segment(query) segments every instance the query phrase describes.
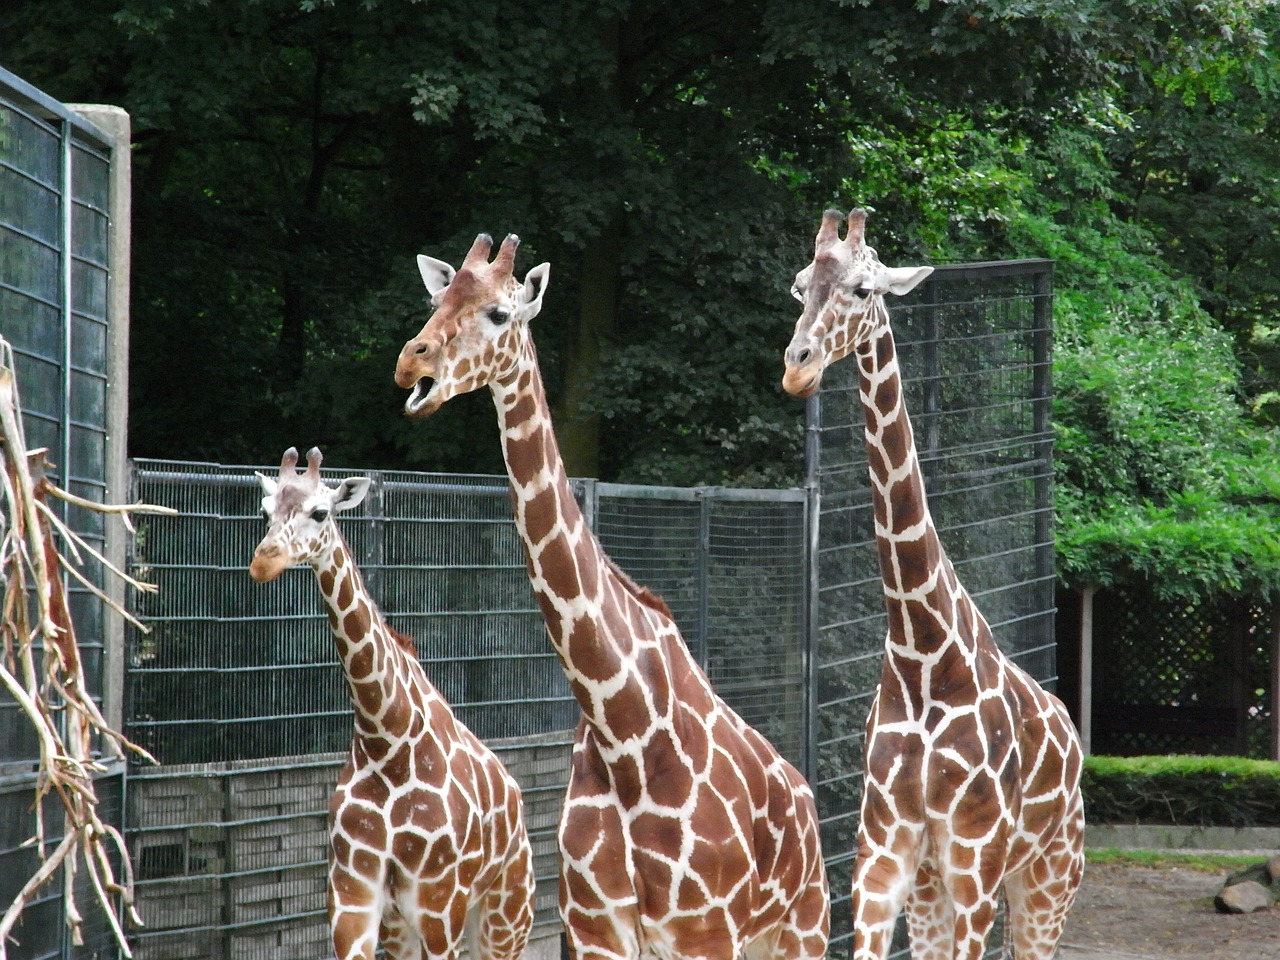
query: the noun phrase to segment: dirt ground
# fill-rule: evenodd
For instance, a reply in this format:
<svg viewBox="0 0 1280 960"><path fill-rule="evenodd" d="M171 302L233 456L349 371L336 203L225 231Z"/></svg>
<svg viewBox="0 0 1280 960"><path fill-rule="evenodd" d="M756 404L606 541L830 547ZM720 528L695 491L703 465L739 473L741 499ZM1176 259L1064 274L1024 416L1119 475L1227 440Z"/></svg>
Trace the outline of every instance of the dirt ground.
<svg viewBox="0 0 1280 960"><path fill-rule="evenodd" d="M1280 960L1280 907L1247 915L1217 914L1212 902L1227 872L1209 873L1178 867L1151 867L1116 864L1088 864L1080 894L1070 916L1059 952L1059 960L1164 960L1168 958L1195 958L1199 960Z"/></svg>

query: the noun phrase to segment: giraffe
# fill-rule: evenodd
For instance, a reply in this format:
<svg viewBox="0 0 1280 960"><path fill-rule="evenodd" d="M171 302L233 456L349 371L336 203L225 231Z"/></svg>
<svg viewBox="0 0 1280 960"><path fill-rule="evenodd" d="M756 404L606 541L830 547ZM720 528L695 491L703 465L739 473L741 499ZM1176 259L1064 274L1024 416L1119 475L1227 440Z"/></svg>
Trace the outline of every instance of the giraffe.
<svg viewBox="0 0 1280 960"><path fill-rule="evenodd" d="M798 273L791 293L804 305L785 358L784 389L803 398L817 391L825 366L852 352L857 359L874 510L876 541L889 622L881 679L867 720L863 795L853 876L854 959L884 958L897 916L906 905L914 957L978 959L996 915L1001 887L1007 899L1010 941L1018 960L1052 958L1083 873L1083 810L1079 786L1083 750L1063 704L998 650L987 623L958 579L931 519L909 417L903 402L899 367L884 294L906 294L932 271L931 267L886 268L865 240L865 210L848 214L846 237L839 238L841 212L828 210L816 238L814 260Z"/></svg>
<svg viewBox="0 0 1280 960"><path fill-rule="evenodd" d="M472 960L516 960L523 954L532 924L534 881L531 847L524 824L520 788L498 758L456 716L420 667L411 639L392 630L369 594L351 552L333 517L362 503L371 483L367 477L349 477L332 489L320 478L321 451L308 452L306 472L297 472L298 452L292 447L283 455L277 480L257 473L263 491L262 512L270 527L255 551L249 572L257 582L269 582L293 565L309 564L317 576L355 712L354 738L329 808L328 915L337 960L373 960L380 942L393 960L456 959L465 938Z"/></svg>
<svg viewBox="0 0 1280 960"><path fill-rule="evenodd" d="M561 913L572 955L579 960L636 960L640 957L817 960L825 954L829 928L828 896L813 795L801 775L717 696L684 642L665 604L613 565L588 527L570 486L554 433L529 322L540 310L550 265L535 266L520 283L513 275L518 238L509 234L491 263L492 238L481 233L457 271L445 262L421 255L417 261L435 311L419 334L404 345L395 373L398 386L412 389L405 412L419 417L435 412L451 397L488 385L497 411L513 506L531 580L548 632L582 713L575 735L570 780L559 826Z"/></svg>

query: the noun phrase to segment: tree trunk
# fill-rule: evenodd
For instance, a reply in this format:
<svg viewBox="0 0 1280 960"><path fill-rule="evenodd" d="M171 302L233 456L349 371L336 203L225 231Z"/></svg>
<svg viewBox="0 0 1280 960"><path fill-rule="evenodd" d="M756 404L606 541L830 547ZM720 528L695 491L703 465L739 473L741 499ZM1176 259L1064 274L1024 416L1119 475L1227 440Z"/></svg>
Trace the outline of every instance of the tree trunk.
<svg viewBox="0 0 1280 960"><path fill-rule="evenodd" d="M619 283L619 248L621 237L621 215L616 213L598 236L587 244L582 262L579 316L566 364L565 389L556 418L558 438L567 472L571 477L597 477L599 473L600 416L589 411L589 399L599 372L602 345L612 337L615 328Z"/></svg>

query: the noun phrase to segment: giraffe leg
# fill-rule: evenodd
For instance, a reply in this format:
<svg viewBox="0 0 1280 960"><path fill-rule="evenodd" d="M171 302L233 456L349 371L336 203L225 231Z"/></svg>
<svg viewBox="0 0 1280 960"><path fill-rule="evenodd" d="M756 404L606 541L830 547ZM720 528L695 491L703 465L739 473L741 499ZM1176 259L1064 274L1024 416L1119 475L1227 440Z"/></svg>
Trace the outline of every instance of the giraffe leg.
<svg viewBox="0 0 1280 960"><path fill-rule="evenodd" d="M570 790L561 817L559 835L561 852L560 893L560 911L572 960L639 960L639 906L636 892L625 871L618 869L624 853L619 840L623 835L620 813L611 797L575 796L575 788L585 793L592 788L591 778L571 779ZM575 768L579 760L580 751L575 751Z"/></svg>
<svg viewBox="0 0 1280 960"><path fill-rule="evenodd" d="M382 924L380 899L376 887L365 877L350 871L340 864L331 862L329 874L328 913L335 956L340 960L374 960L378 945L378 938Z"/></svg>
<svg viewBox="0 0 1280 960"><path fill-rule="evenodd" d="M999 907L999 894L1007 860L1007 827L1001 824L994 832L994 836L976 848L969 844L953 843L948 846L946 856L939 859L941 878L949 898L954 919L954 942L952 956L957 960L981 960L990 933L998 917Z"/></svg>
<svg viewBox="0 0 1280 960"><path fill-rule="evenodd" d="M951 960L955 930L955 918L950 899L935 864L924 861L917 870L915 882L908 896L906 908L910 938L912 960Z"/></svg>
<svg viewBox="0 0 1280 960"><path fill-rule="evenodd" d="M883 960L888 954L896 922L907 898L918 855L919 830L912 843L894 844L897 850L871 846L860 827L858 853L853 870L852 903L854 943L852 960Z"/></svg>
<svg viewBox="0 0 1280 960"><path fill-rule="evenodd" d="M791 960L820 960L825 956L829 932L829 899L825 884L815 881L795 902L779 933L776 946L769 956Z"/></svg>
<svg viewBox="0 0 1280 960"><path fill-rule="evenodd" d="M382 948L387 957L396 960L424 960L422 943L416 931L407 923L399 911L384 916L380 932Z"/></svg>
<svg viewBox="0 0 1280 960"><path fill-rule="evenodd" d="M1045 854L1006 879L1005 886L1009 917L1009 940L1017 960L1050 960L1054 955L1065 926L1068 913L1078 891L1084 868L1083 843L1080 835L1072 841L1063 840L1054 844Z"/></svg>
<svg viewBox="0 0 1280 960"><path fill-rule="evenodd" d="M405 924L415 944L416 952L406 953L406 960L456 960L464 943L469 917L469 893L458 885L456 873L447 870L444 874L406 889L396 899Z"/></svg>
<svg viewBox="0 0 1280 960"><path fill-rule="evenodd" d="M507 864L498 884L484 895L471 909L468 926L468 949L472 960L517 960L524 954L533 922L534 881L530 857L522 855L512 858Z"/></svg>

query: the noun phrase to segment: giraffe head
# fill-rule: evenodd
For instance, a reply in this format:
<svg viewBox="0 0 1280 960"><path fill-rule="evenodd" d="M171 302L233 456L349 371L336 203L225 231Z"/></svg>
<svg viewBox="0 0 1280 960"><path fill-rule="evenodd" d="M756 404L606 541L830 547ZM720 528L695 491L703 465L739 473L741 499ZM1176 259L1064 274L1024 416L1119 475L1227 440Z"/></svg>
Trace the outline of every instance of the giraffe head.
<svg viewBox="0 0 1280 960"><path fill-rule="evenodd" d="M316 564L328 556L339 533L333 518L336 513L351 509L363 500L370 485L369 477L347 477L335 488L328 487L321 479L319 472L322 456L318 448L312 448L307 455L307 470L302 473L297 472L298 452L294 447L283 454L278 480L256 473L263 490L262 513L269 524L268 532L257 547L249 571L254 580L264 583L273 580L290 567L301 564Z"/></svg>
<svg viewBox="0 0 1280 960"><path fill-rule="evenodd" d="M906 294L934 270L930 267L885 268L864 238L866 212L857 208L848 214L846 235L842 240L838 230L843 216L839 211L827 210L816 238L814 260L797 274L791 293L804 306L785 356L784 390L795 396L808 397L818 390L825 367L869 340L889 318L882 299L885 293Z"/></svg>
<svg viewBox="0 0 1280 960"><path fill-rule="evenodd" d="M488 260L493 238L486 234L479 234L458 271L447 263L421 254L416 260L435 310L419 334L404 345L397 363L396 384L413 390L404 407L409 416L425 416L435 412L452 397L513 376L527 343L527 323L539 313L550 269L548 262L532 268L521 283L514 277L514 259L520 238L508 234L492 263Z"/></svg>

